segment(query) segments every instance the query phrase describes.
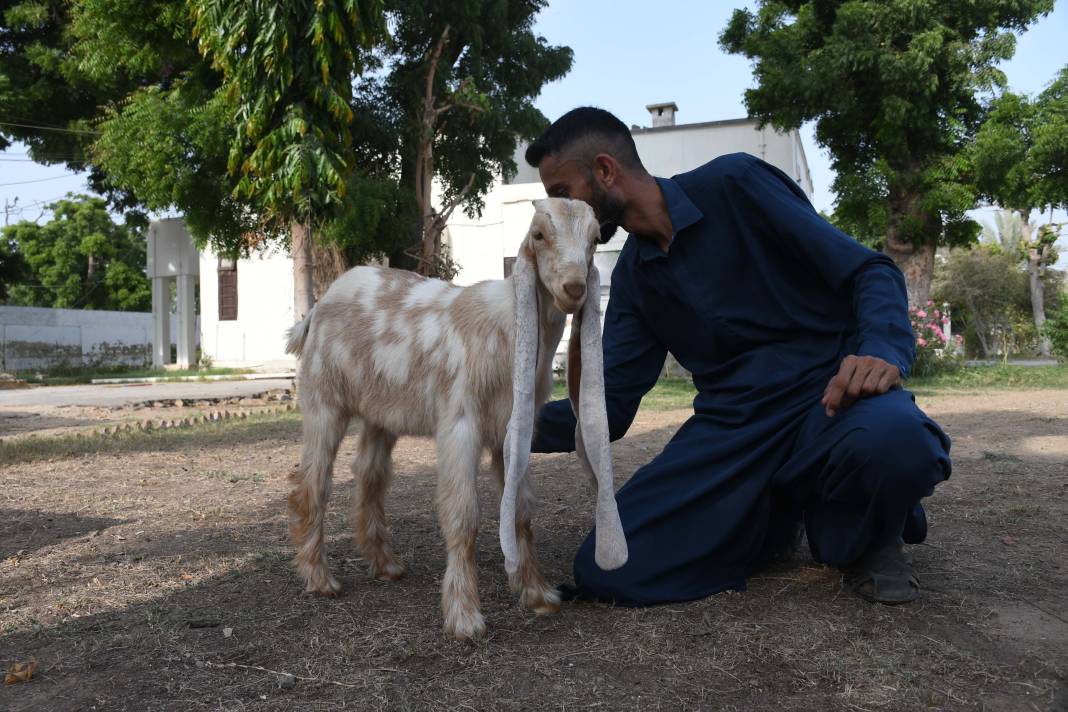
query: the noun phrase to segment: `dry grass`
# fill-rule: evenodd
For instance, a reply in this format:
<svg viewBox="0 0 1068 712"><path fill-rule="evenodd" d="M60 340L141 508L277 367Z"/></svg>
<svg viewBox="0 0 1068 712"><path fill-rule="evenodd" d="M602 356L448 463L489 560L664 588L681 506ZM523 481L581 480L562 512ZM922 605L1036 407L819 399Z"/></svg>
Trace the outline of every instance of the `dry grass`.
<svg viewBox="0 0 1068 712"><path fill-rule="evenodd" d="M930 500L931 539L913 551L926 593L917 605L893 608L869 605L844 593L837 572L813 563L807 555L751 580L749 590L691 603L643 609L567 604L559 616L537 617L519 609L509 591L496 538L496 498L487 476L481 484L480 591L490 634L477 644L458 644L443 636L437 600L445 555L433 512L433 448L427 441L405 440L396 449L396 479L386 506L408 575L394 584L371 580L348 538L351 438L343 445L329 526L333 566L347 589L336 601L304 597L290 564L284 517L285 475L299 455L299 419L293 415L203 426L169 433L131 434L98 443L38 438L13 444L0 458L0 665L36 658L41 666L32 682L0 688L0 710L566 709L879 710L1055 710L1067 705L1064 650L1068 648L1068 471L1068 393L930 397L924 404L955 437L955 474ZM549 580L569 579L571 555L591 522L592 496L572 457L535 457L532 472L541 500L534 527ZM659 450L687 414L645 411L615 451L616 471L625 477Z"/></svg>

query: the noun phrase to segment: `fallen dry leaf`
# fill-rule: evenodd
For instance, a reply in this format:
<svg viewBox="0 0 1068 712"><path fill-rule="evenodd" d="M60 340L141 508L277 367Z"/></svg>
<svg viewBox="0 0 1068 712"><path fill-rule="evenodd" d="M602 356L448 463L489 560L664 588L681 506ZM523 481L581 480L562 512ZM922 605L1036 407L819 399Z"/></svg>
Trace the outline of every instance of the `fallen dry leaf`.
<svg viewBox="0 0 1068 712"><path fill-rule="evenodd" d="M38 664L36 660L32 660L26 663L13 663L8 669L4 681L6 685L10 685L30 681L37 668Z"/></svg>

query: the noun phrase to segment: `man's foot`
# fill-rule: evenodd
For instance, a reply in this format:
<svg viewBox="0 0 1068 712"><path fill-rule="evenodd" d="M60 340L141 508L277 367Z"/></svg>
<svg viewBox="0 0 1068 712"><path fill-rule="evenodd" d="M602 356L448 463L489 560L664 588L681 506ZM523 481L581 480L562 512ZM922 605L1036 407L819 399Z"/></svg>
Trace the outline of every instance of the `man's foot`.
<svg viewBox="0 0 1068 712"><path fill-rule="evenodd" d="M904 550L901 540L879 549L868 552L844 571L846 584L852 593L869 601L892 605L906 603L916 600L920 593L919 583L912 566L910 557Z"/></svg>
<svg viewBox="0 0 1068 712"><path fill-rule="evenodd" d="M561 601L569 602L573 601L582 600L581 594L578 588L573 583L565 582L558 585L556 592L558 594Z"/></svg>

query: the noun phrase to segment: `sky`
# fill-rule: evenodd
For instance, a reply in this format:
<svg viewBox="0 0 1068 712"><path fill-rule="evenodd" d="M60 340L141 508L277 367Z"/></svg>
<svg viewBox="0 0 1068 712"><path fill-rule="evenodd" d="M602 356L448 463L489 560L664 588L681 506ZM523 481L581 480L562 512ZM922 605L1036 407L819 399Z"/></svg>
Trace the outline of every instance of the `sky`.
<svg viewBox="0 0 1068 712"><path fill-rule="evenodd" d="M718 47L718 37L734 8L744 4L743 0L709 2L705 0L552 0L539 16L535 30L551 42L572 47L575 60L570 74L546 87L535 104L551 120L577 105L596 105L613 112L627 124L649 125L646 104L673 101L679 105L678 123L691 123L744 117L743 92L752 85L751 69L746 58L728 55ZM46 203L73 191L86 191L84 176L67 171L61 166L40 166L28 161L23 146L18 145L0 154L0 210L18 200L16 208L6 210L5 220L39 219ZM1057 0L1054 10L1019 38L1015 58L1002 65L1012 90L1035 95L1047 85L1060 67L1068 64L1068 0ZM833 177L828 157L815 143L811 125L802 128L802 138L815 189L814 207L830 212L835 199L830 187ZM977 211L976 216L982 221L989 211Z"/></svg>

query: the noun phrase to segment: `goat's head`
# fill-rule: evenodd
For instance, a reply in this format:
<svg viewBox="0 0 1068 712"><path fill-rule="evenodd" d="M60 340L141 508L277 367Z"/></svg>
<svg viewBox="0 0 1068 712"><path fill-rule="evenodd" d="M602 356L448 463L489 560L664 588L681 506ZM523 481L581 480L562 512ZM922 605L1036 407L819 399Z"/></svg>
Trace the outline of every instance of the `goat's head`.
<svg viewBox="0 0 1068 712"><path fill-rule="evenodd" d="M516 305L516 325L513 368L513 408L505 440L505 489L501 500L500 537L508 572L515 573L518 563L518 548L515 528L515 509L520 479L526 475L535 414L535 385L539 340L538 283L550 294L555 306L563 312L573 314L569 346L567 379L570 398L577 417L576 444L579 458L597 482L596 535L596 563L603 569L615 569L626 563L628 552L615 501L605 400L600 323L600 278L592 261L600 230L592 209L581 201L553 198L535 201L535 214L513 271Z"/></svg>
<svg viewBox="0 0 1068 712"><path fill-rule="evenodd" d="M555 198L534 201L535 213L518 258L533 264L539 280L551 297L556 308L571 315L580 309L587 295L587 282L595 247L600 234L598 224L591 207L582 201Z"/></svg>

